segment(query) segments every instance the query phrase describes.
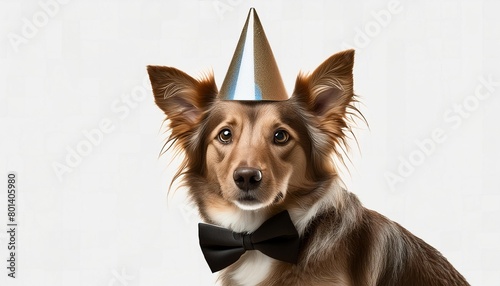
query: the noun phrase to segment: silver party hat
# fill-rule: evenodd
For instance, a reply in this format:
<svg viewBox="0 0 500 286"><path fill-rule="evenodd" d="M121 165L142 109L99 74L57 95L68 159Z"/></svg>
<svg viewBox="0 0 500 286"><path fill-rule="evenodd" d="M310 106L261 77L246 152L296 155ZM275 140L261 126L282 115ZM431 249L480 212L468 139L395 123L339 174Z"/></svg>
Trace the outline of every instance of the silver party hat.
<svg viewBox="0 0 500 286"><path fill-rule="evenodd" d="M288 98L280 73L271 49L255 9L251 7L246 21L234 54L227 73L220 90L219 98L225 100L264 101L278 101L287 100Z"/></svg>

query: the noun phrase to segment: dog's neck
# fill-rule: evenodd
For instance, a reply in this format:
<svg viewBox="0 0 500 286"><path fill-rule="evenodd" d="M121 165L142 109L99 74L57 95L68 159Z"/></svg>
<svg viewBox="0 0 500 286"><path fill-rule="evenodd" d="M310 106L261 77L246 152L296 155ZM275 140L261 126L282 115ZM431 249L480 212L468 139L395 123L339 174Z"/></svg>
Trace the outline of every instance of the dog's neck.
<svg viewBox="0 0 500 286"><path fill-rule="evenodd" d="M332 209L342 206L347 194L338 180L334 179L311 191L318 195L317 199L288 205L280 210L287 209L292 220L301 238L306 236L306 232L312 221L316 219ZM274 260L259 252L251 252L245 254L236 265L226 268L221 274L221 278L228 285L236 283L239 285L257 285L263 281L268 277ZM236 211L218 212L210 217L215 223L237 232L253 232L267 219L274 214L271 210L265 209L258 211L245 211L238 208ZM315 250L308 254L306 258L325 249L318 247Z"/></svg>
<svg viewBox="0 0 500 286"><path fill-rule="evenodd" d="M299 204L289 209L290 216L300 236L302 236L304 232L314 218L320 215L326 211L330 209L335 208L342 204L344 190L338 181L334 180L327 184L323 185L314 191L323 193L324 194L320 197L310 205L301 205Z"/></svg>
<svg viewBox="0 0 500 286"><path fill-rule="evenodd" d="M208 210L210 219L216 224L231 230L235 232L248 232L250 233L256 230L269 216L268 212L265 210L256 210L254 211L244 210L237 208L233 208L231 209L225 209L223 210L219 209L216 211L211 212Z"/></svg>

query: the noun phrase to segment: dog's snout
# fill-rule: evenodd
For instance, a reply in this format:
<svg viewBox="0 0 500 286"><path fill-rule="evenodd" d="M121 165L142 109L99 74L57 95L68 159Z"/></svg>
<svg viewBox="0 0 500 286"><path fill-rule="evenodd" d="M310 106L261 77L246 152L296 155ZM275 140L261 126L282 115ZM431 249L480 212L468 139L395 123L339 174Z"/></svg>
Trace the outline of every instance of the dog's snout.
<svg viewBox="0 0 500 286"><path fill-rule="evenodd" d="M233 178L236 184L241 190L246 191L252 190L258 187L262 179L262 172L259 170L254 168L248 167L240 167L235 170L233 174Z"/></svg>

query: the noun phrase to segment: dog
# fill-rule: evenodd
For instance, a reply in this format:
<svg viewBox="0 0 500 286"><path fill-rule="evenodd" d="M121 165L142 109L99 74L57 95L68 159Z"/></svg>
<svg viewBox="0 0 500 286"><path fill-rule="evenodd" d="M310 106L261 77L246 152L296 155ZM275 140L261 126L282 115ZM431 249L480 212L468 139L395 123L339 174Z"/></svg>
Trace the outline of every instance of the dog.
<svg viewBox="0 0 500 286"><path fill-rule="evenodd" d="M378 213L363 207L358 197L344 188L335 163L332 157L341 155L352 126L352 115L361 115L356 106L357 98L353 91L354 50L348 50L334 54L309 74L299 73L293 93L288 100L265 102L225 101L217 98L218 91L212 73L196 79L173 67L147 66L156 103L166 115L171 133L166 146L172 145L184 152L184 160L174 178L182 180L204 221L237 232L253 233L265 220L280 212L287 210L300 237L300 247L297 264L292 264L276 260L256 251L248 251L235 263L221 271L219 281L224 285L469 285L464 277L435 249L398 224Z"/></svg>

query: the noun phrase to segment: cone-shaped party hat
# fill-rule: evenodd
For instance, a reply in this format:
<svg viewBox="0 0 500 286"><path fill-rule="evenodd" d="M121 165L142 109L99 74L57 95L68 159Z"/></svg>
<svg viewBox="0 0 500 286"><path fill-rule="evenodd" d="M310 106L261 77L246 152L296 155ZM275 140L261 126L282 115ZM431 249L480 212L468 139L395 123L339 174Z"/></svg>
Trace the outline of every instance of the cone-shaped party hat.
<svg viewBox="0 0 500 286"><path fill-rule="evenodd" d="M219 98L224 100L269 101L278 101L287 100L288 98L280 73L271 49L255 9L251 7L246 21L227 73L220 90Z"/></svg>

